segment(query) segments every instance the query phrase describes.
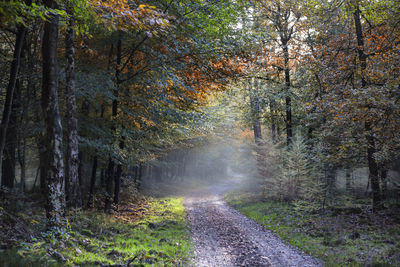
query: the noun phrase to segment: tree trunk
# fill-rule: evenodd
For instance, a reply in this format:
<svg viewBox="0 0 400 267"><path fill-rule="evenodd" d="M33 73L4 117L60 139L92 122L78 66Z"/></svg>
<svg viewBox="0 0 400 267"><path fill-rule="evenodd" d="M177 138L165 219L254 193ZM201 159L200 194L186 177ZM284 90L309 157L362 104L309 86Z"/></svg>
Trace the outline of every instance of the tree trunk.
<svg viewBox="0 0 400 267"><path fill-rule="evenodd" d="M10 189L14 188L15 174L15 145L17 141L15 137L16 137L16 119L15 112L12 112L9 120L7 133L6 136L6 142L5 147L3 151L4 156L3 157L1 168L1 185Z"/></svg>
<svg viewBox="0 0 400 267"><path fill-rule="evenodd" d="M18 131L18 160L20 167L20 190L22 193L25 192L26 180L26 146L27 140L26 129L22 129ZM26 92L26 96L24 97L24 101L22 101L21 93L20 92L19 102L22 107L22 112L20 122L20 124L25 126L23 127L25 127L29 125L28 110L30 100L30 93L29 91L30 87L30 83L28 79L28 84Z"/></svg>
<svg viewBox="0 0 400 267"><path fill-rule="evenodd" d="M82 207L82 200L79 179L79 147L76 111L76 97L75 74L75 64L74 33L74 18L70 13L69 23L65 39L66 53L65 51L66 61L66 100L67 140L66 169L66 194L68 207L77 208Z"/></svg>
<svg viewBox="0 0 400 267"><path fill-rule="evenodd" d="M279 122L277 122L276 127L276 131L277 135L276 138L277 136L277 141L280 141L281 137L280 139L281 135L281 130Z"/></svg>
<svg viewBox="0 0 400 267"><path fill-rule="evenodd" d="M115 97L113 101L113 114L114 120L115 120L118 114L118 102L119 94L118 90L121 82L120 81L120 76L121 72L120 68L122 57L122 43L121 39L119 39L117 45L117 51L116 72L116 76L117 88L114 93ZM122 166L121 162L118 162L117 167L117 168L114 179L115 179L114 194L114 204L116 204L117 205L119 201L120 183L122 172ZM124 149L124 139L122 135L120 140L119 147L121 151Z"/></svg>
<svg viewBox="0 0 400 267"><path fill-rule="evenodd" d="M142 163L140 163L138 169L137 187L138 191L140 189L142 181L143 170L143 166Z"/></svg>
<svg viewBox="0 0 400 267"><path fill-rule="evenodd" d="M250 102L252 114L253 128L255 142L258 146L261 143L262 137L261 127L260 110L258 95L258 84L257 80L253 80L255 81L249 83L250 89Z"/></svg>
<svg viewBox="0 0 400 267"><path fill-rule="evenodd" d="M253 83L250 82L250 101L252 116L254 137L256 145L255 149L256 155L258 174L258 182L260 187L264 188L264 184L265 172L264 164L265 154L262 147L262 134L261 127L260 108L258 96L258 81L255 79ZM203 169L205 172L206 170L204 167Z"/></svg>
<svg viewBox="0 0 400 267"><path fill-rule="evenodd" d="M371 186L372 194L372 202L373 210L378 210L382 208L380 189L379 178L379 174L378 165L374 157L375 151L376 153L375 145L375 141L373 136L371 127L368 121L365 122L365 127L367 143L368 147L367 148L367 157L369 172L369 178Z"/></svg>
<svg viewBox="0 0 400 267"><path fill-rule="evenodd" d="M78 180L80 188L82 188L83 184L84 167L84 154L82 150L78 153L79 164L78 167Z"/></svg>
<svg viewBox="0 0 400 267"><path fill-rule="evenodd" d="M346 183L346 192L347 194L351 194L353 193L352 178L352 170L349 168L347 168L346 171L346 181L345 179Z"/></svg>
<svg viewBox="0 0 400 267"><path fill-rule="evenodd" d="M366 135L367 147L367 159L369 171L369 179L371 184L372 194L372 202L373 210L378 210L382 207L380 189L378 170L378 165L374 156L375 151L376 153L375 140L373 134L372 126L370 121L366 118L364 123L364 127ZM364 51L364 42L362 29L361 18L358 2L357 0L353 0L355 11L353 14L356 32L357 42L357 48L361 71L361 78L362 88L365 88L367 86L367 82L364 76L367 65L367 56Z"/></svg>
<svg viewBox="0 0 400 267"><path fill-rule="evenodd" d="M39 133L41 134L36 135L36 140L37 148L39 155L39 166L38 168L40 176L39 177L39 185L40 191L42 195L46 195L46 173L45 169L46 161L46 151L44 137L44 133ZM36 121L38 125L42 126L42 119L40 115L41 110L40 106L35 106L34 110ZM33 97L34 99L38 98L38 94L37 89L34 85L32 86L33 92ZM29 57L30 59L32 54L28 54L28 59ZM33 66L31 66L32 68L33 70Z"/></svg>
<svg viewBox="0 0 400 267"><path fill-rule="evenodd" d="M105 176L106 176L105 172L105 168L103 168L105 167L101 168L100 175L100 181L101 187L105 187L106 183L106 181Z"/></svg>
<svg viewBox="0 0 400 267"><path fill-rule="evenodd" d="M15 48L13 56L13 60L11 65L9 82L7 87L6 96L2 117L0 133L0 162L2 161L3 151L5 146L8 126L10 118L12 111L13 98L20 66L21 61L21 57L23 46L25 40L27 29L23 26L19 26L16 36Z"/></svg>
<svg viewBox="0 0 400 267"><path fill-rule="evenodd" d="M271 98L270 101L269 105L270 105L271 123L271 134L272 140L275 145L276 141L276 127L275 104L275 100Z"/></svg>
<svg viewBox="0 0 400 267"><path fill-rule="evenodd" d="M289 56L288 46L287 41L283 41L282 43L284 56L284 63L285 83L286 95L285 99L286 109L286 125L287 143L288 147L290 145L293 134L292 131L292 113L290 90L291 82L290 77Z"/></svg>
<svg viewBox="0 0 400 267"><path fill-rule="evenodd" d="M88 198L87 207L90 207L93 203L94 190L95 188L96 176L98 161L97 155L93 157L93 162L92 169L90 185L89 194Z"/></svg>
<svg viewBox="0 0 400 267"><path fill-rule="evenodd" d="M13 99L11 113L9 117L8 128L6 135L5 143L5 147L3 151L2 168L2 178L1 185L10 189L14 188L14 182L16 178L16 150L18 141L17 138L17 116L19 105L18 103L19 99L19 78L16 83L16 88L14 91L12 99Z"/></svg>
<svg viewBox="0 0 400 267"><path fill-rule="evenodd" d="M108 165L106 182L105 209L105 213L111 213L111 206L112 200L111 202L112 196L112 189L113 183L112 185L114 174L114 162L110 155Z"/></svg>
<svg viewBox="0 0 400 267"><path fill-rule="evenodd" d="M58 71L57 54L58 26L59 16L49 12L49 16L44 25L44 34L42 42L43 71L42 94L41 105L46 129L45 134L46 153L45 166L45 174L47 194L46 193L47 200L46 211L48 228L61 227L65 226L65 195L64 184L65 180L62 138L62 128L58 100ZM56 1L52 0L48 0L44 2L47 8L57 8Z"/></svg>
<svg viewBox="0 0 400 267"><path fill-rule="evenodd" d="M24 66L23 73L29 73L27 76L27 84L26 88L25 95L21 100L22 108L21 123L24 127L28 127L32 124L29 115L29 109L32 104L36 106L35 102L31 101L36 99L36 91L35 78L37 66L35 58L33 55L37 55L37 40L30 40L29 42L25 41L24 51L23 55L26 63L22 65ZM28 133L26 129L22 129L19 134L20 138L22 138L22 142L19 143L20 148L19 149L19 159L21 170L21 181L20 190L25 193L26 189L26 156ZM36 107L34 112L37 117L39 117L39 111ZM38 172L35 178L35 185L38 177ZM33 54L31 48L32 43L34 43L33 48ZM32 193L33 191L35 186L32 186ZM36 27L36 25L33 29L33 32ZM40 168L37 169L39 172Z"/></svg>
<svg viewBox="0 0 400 267"><path fill-rule="evenodd" d="M115 179L114 194L114 204L118 205L119 201L120 185L121 181L122 169L122 165L118 163L117 168L115 175Z"/></svg>
<svg viewBox="0 0 400 267"><path fill-rule="evenodd" d="M114 172L114 160L110 155L109 162L109 169L107 174L106 191L105 212L110 214L111 210L112 188L112 181L115 180L114 201L118 199L118 195L117 197L115 193L119 194L120 178L122 171L122 166L118 163ZM115 135L116 131L116 123L118 112L118 89L120 82L120 67L122 56L122 42L119 37L117 44L117 57L115 77L116 77L116 85L117 89L113 91L114 97L112 104L112 119L113 121L112 130ZM113 46L111 46L109 57L109 60L112 55ZM110 67L110 60L109 64Z"/></svg>
<svg viewBox="0 0 400 267"><path fill-rule="evenodd" d="M138 173L138 165L135 165L133 168L134 184L137 185Z"/></svg>
<svg viewBox="0 0 400 267"><path fill-rule="evenodd" d="M382 167L381 170L381 176L382 192L382 200L385 200L387 197L387 183L388 169L384 167Z"/></svg>
<svg viewBox="0 0 400 267"><path fill-rule="evenodd" d="M85 156L82 150L79 150L78 153L78 178L79 186L81 189L81 200L82 198L82 192L83 184L84 166L84 162ZM82 102L81 109L81 113L84 114L89 117L90 115L90 105L89 103L85 98ZM81 133L82 136L86 136L86 133Z"/></svg>

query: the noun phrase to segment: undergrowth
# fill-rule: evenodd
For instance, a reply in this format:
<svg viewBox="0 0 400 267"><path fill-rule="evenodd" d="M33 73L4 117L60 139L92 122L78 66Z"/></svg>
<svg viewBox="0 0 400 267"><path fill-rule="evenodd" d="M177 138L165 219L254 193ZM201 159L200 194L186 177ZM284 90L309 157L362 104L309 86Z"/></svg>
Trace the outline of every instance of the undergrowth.
<svg viewBox="0 0 400 267"><path fill-rule="evenodd" d="M258 222L268 229L279 235L283 240L305 252L323 260L327 266L400 266L400 219L398 211L389 210L373 214L367 209L355 209L350 211L333 209L327 209L323 211L307 212L298 209L295 205L285 202L262 201L253 198L247 194L232 193L225 197L227 202L246 216Z"/></svg>
<svg viewBox="0 0 400 267"><path fill-rule="evenodd" d="M110 265L149 266L189 266L192 252L189 232L182 198L149 198L138 204L129 204L120 208L120 212L110 215L106 215L98 211L76 211L68 215L69 230L46 232L42 232L30 238L28 243L20 240L11 248L5 249L0 253L0 266L87 266Z"/></svg>

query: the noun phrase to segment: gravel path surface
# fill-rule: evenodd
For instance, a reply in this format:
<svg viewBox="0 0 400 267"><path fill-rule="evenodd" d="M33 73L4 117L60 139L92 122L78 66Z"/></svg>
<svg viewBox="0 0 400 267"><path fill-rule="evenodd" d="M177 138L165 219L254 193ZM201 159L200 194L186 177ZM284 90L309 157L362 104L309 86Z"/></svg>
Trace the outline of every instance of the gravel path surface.
<svg viewBox="0 0 400 267"><path fill-rule="evenodd" d="M320 262L294 248L287 245L270 231L266 231L262 227L252 220L244 216L237 211L226 204L223 199L223 195L230 186L228 185L221 185L202 190L190 196L186 197L185 203L192 229L192 236L195 246L195 266L284 266L300 266L304 267L313 266L323 266Z"/></svg>

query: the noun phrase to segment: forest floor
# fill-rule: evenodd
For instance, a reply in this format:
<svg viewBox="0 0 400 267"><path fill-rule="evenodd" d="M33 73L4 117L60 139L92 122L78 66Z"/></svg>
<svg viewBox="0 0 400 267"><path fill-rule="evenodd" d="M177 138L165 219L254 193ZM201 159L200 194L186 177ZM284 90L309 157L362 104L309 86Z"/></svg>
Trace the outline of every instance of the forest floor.
<svg viewBox="0 0 400 267"><path fill-rule="evenodd" d="M247 218L234 209L227 205L223 199L227 190L232 189L232 180L223 184L219 184L201 188L185 198L185 205L191 225L195 254L194 265L197 266L302 266L322 266L322 263L286 244L278 237L270 231L264 229L254 221Z"/></svg>
<svg viewBox="0 0 400 267"><path fill-rule="evenodd" d="M183 198L175 197L157 198L143 197L134 201L128 201L120 206L118 212L105 216L100 207L87 210L72 211L68 215L68 230L45 232L45 218L42 203L33 203L26 199L21 210L13 213L8 209L0 207L0 266L18 267L29 266L186 266L191 264L192 254L193 249L191 243L186 211L183 206Z"/></svg>
<svg viewBox="0 0 400 267"><path fill-rule="evenodd" d="M297 209L295 203L266 201L256 197L250 192L239 191L229 193L225 198L228 204L236 209L246 216L261 224L264 228L272 231L287 243L324 261L324 265L329 266L400 266L400 214L398 208L387 209L376 213L371 212L370 205L366 202L355 209L355 202L351 203L351 207L338 209L331 207L321 211L308 212Z"/></svg>
<svg viewBox="0 0 400 267"><path fill-rule="evenodd" d="M384 266L400 266L400 212L392 209L373 214L368 209L326 210L322 212L308 213L297 209L290 203L264 201L257 197L257 188L244 188L240 178L219 182L205 181L185 184L180 181L164 183L157 181L151 186L144 189L144 194L153 196L133 199L129 192L121 198L125 200L112 215L104 215L100 206L95 208L70 212L68 216L69 230L55 232L46 232L43 202L33 201L39 197L30 196L0 202L0 266L197 266ZM100 198L94 203L103 203Z"/></svg>

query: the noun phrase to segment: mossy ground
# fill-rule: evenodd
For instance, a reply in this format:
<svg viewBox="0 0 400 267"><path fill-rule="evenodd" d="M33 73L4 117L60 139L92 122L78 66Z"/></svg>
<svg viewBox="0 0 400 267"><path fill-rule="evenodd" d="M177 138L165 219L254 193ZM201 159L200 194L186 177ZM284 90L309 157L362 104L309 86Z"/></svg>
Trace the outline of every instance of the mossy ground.
<svg viewBox="0 0 400 267"><path fill-rule="evenodd" d="M246 216L251 218L258 222L268 229L278 234L283 240L305 252L323 260L327 266L400 266L400 218L399 213L392 210L388 210L375 214L366 210L359 213L337 212L330 210L321 211L312 213L299 211L292 203L272 202L266 202L255 199L245 194L231 193L226 198L227 202Z"/></svg>
<svg viewBox="0 0 400 267"><path fill-rule="evenodd" d="M76 211L69 214L68 221L71 229L53 232L44 232L37 234L27 242L20 241L15 243L13 248L3 250L0 255L0 266L86 266L113 265L117 264L135 266L186 266L190 264L192 249L187 221L182 198L148 198L136 204L130 204L120 207L120 211L112 215L106 215L99 211ZM33 223L38 222L34 219L30 219Z"/></svg>

